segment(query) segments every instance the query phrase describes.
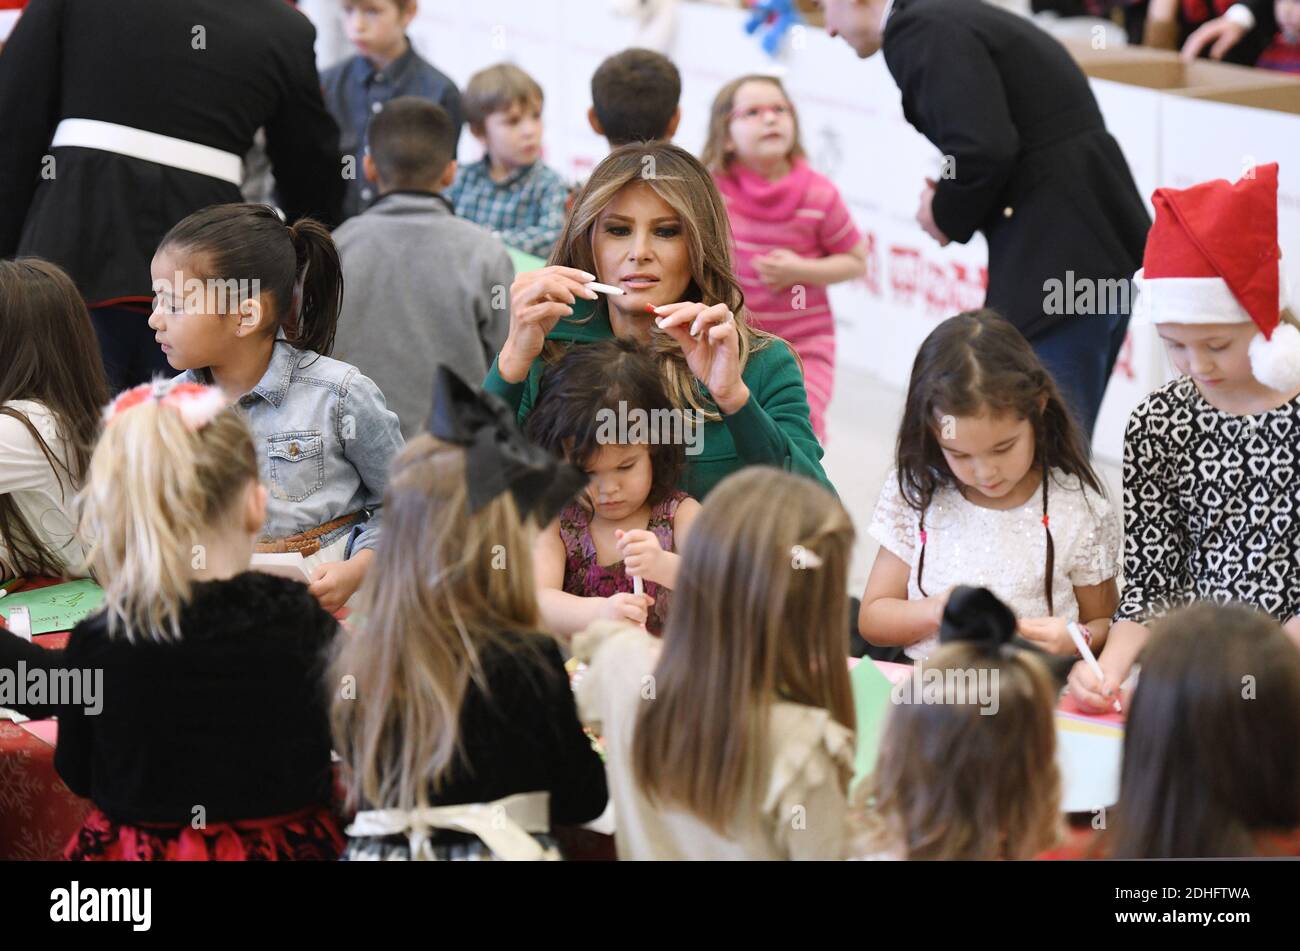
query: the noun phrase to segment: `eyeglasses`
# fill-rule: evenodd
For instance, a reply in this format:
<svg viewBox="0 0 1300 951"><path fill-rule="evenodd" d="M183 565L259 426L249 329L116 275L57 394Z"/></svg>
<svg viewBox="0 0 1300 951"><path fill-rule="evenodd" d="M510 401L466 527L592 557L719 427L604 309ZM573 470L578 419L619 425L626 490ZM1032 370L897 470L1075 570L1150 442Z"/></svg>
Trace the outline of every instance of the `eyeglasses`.
<svg viewBox="0 0 1300 951"><path fill-rule="evenodd" d="M731 113L731 119L751 121L760 117L769 111L775 119L791 114L791 110L786 104L772 104L768 105L751 107L743 110L736 110Z"/></svg>

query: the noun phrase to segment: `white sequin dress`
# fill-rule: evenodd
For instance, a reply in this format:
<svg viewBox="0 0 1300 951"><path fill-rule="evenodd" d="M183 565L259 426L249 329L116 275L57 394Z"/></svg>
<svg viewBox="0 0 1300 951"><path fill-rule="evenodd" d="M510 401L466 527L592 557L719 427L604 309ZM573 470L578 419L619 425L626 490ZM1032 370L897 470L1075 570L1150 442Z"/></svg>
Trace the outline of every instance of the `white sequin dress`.
<svg viewBox="0 0 1300 951"><path fill-rule="evenodd" d="M926 592L938 594L957 584L986 587L1006 603L1019 618L1045 617L1049 614L1045 591L1046 537L1042 520L1041 489L1022 505L1005 511L980 507L966 500L954 485L937 489L925 517L926 540L923 584ZM1121 522L1107 499L1080 484L1079 478L1052 469L1048 495L1048 515L1054 546L1053 615L1069 620L1079 620L1074 588L1096 585L1118 575L1121 550ZM868 530L874 539L909 565L908 599L925 598L917 583L917 566L921 549L918 513L906 503L900 492L896 470L890 469ZM939 646L937 633L907 647L905 653L914 659L927 657Z"/></svg>

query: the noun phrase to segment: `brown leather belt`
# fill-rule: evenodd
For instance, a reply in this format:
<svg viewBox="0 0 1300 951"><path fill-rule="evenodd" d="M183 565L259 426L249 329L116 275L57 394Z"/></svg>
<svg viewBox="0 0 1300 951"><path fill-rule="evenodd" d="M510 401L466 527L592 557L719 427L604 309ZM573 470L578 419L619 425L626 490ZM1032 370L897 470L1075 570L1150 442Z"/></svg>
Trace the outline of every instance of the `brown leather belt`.
<svg viewBox="0 0 1300 951"><path fill-rule="evenodd" d="M299 552L305 558L315 554L322 548L320 538L336 530L362 521L366 515L364 510L337 518L312 529L283 538L269 541L258 541L255 546L255 550L258 554Z"/></svg>

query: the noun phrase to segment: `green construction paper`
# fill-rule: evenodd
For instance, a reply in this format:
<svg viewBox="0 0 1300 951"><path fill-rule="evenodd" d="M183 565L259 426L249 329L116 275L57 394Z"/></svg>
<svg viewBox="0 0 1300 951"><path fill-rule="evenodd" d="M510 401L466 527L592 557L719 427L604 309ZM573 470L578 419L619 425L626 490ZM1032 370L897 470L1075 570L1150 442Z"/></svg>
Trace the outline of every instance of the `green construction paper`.
<svg viewBox="0 0 1300 951"><path fill-rule="evenodd" d="M98 609L103 602L103 591L94 581L83 579L10 594L0 599L0 615L8 626L9 616L13 608L26 606L29 610L33 635L70 630L80 621Z"/></svg>
<svg viewBox="0 0 1300 951"><path fill-rule="evenodd" d="M516 274L539 269L546 266L546 260L510 246L505 247L512 261Z"/></svg>
<svg viewBox="0 0 1300 951"><path fill-rule="evenodd" d="M884 728L892 703L891 697L892 685L889 680L869 658L864 658L850 671L850 677L856 714L856 748L854 785L871 773L874 768Z"/></svg>

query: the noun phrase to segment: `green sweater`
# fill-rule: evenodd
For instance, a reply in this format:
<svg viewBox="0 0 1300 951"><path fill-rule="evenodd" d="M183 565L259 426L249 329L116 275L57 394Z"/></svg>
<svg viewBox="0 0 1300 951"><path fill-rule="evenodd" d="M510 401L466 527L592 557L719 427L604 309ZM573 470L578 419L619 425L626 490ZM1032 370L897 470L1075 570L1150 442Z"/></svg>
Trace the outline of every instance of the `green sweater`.
<svg viewBox="0 0 1300 951"><path fill-rule="evenodd" d="M703 499L714 486L730 474L750 465L771 465L811 478L834 491L820 463L824 452L811 427L807 398L801 370L786 343L776 340L748 358L742 377L752 396L738 412L719 421L705 421L700 453L686 456L680 488L696 499ZM496 394L516 409L521 424L536 401L545 362L540 356L533 363L525 381L511 385L501 377L495 359L483 384L486 391ZM572 317L561 319L547 339L588 343L613 337L607 313L601 308L584 324L573 323L593 311L591 303L578 300Z"/></svg>

